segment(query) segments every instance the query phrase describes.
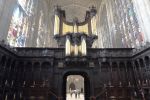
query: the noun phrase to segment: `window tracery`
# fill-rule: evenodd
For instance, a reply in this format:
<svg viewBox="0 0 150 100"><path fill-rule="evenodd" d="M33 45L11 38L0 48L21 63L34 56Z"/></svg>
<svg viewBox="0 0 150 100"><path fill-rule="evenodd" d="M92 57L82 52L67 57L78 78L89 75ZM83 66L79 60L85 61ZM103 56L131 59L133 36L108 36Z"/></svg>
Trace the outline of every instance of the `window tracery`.
<svg viewBox="0 0 150 100"><path fill-rule="evenodd" d="M110 32L110 35L112 39L112 42L110 38L108 38L110 37L105 35L102 42L104 47L119 47L128 48L133 47L131 48L137 47L143 44L144 40L145 40L144 35L145 34L143 30L142 29L142 25L140 24L140 20L138 16L137 7L134 1L138 2L136 1L138 0L114 0L113 2L112 0L109 6L110 6L112 15L111 16L108 12L106 13L104 15L102 10L99 15L103 18L103 16L107 16L109 18L110 15L111 17L110 21L111 20L108 24L112 24L111 25L107 25L108 27L103 30L101 30L102 33L100 34L106 34L106 32L104 31ZM106 25L106 23L103 24L105 25L101 24L101 27L107 26ZM109 8L107 4L107 8L106 11L109 11ZM138 8L143 8L140 6L138 6ZM111 44L111 46L108 46L108 44ZM107 39L104 40L105 36ZM107 40L110 39L110 41ZM99 28L101 29L103 28Z"/></svg>
<svg viewBox="0 0 150 100"><path fill-rule="evenodd" d="M28 23L29 23L28 18L30 16L32 7L31 6L33 5L28 5L29 3L32 4L32 0L18 0L18 2L14 10L13 15L11 21L11 22L8 33L7 40L9 45L17 47L23 47L25 46L26 36L27 38Z"/></svg>

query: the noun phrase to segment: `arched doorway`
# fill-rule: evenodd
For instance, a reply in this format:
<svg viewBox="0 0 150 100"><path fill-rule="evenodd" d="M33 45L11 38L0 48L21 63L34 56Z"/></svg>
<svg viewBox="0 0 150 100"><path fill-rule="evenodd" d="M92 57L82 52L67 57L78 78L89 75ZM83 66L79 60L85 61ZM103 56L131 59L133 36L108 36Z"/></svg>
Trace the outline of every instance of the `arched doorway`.
<svg viewBox="0 0 150 100"><path fill-rule="evenodd" d="M90 94L90 84L88 74L84 72L79 72L73 71L75 72L68 72L64 75L63 79L63 83L62 88L63 88L62 91L64 99L62 100L89 100Z"/></svg>
<svg viewBox="0 0 150 100"><path fill-rule="evenodd" d="M70 89L72 92L72 90L76 90L76 86L74 82L74 78L76 82L76 77L75 79L73 74L73 76L68 76L67 81L67 89L69 93ZM71 82L72 83L68 83L68 81ZM78 79L77 78L77 80L78 80ZM70 80L71 80L72 81L70 81Z"/></svg>
<svg viewBox="0 0 150 100"><path fill-rule="evenodd" d="M67 75L66 86L66 100L84 100L85 95L83 89L84 91L84 77L80 75L69 75L68 77Z"/></svg>

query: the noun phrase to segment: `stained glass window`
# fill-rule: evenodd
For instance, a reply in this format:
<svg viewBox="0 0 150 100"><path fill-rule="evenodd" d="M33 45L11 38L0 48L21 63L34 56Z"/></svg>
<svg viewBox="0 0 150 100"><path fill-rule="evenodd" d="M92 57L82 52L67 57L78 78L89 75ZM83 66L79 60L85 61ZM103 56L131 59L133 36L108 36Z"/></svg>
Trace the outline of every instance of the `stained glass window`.
<svg viewBox="0 0 150 100"><path fill-rule="evenodd" d="M136 47L138 46L144 41L143 32L141 29L141 28L135 7L133 0L115 0L111 3L113 8L112 10L114 22L114 38L118 38L113 41L117 42L115 43L117 46L125 47L125 48L132 47ZM122 42L122 46L121 45L120 43L119 45L120 40ZM122 38L121 39L121 40L118 39Z"/></svg>
<svg viewBox="0 0 150 100"><path fill-rule="evenodd" d="M27 1L28 0L18 0L18 2L23 9L25 9L25 8Z"/></svg>
<svg viewBox="0 0 150 100"><path fill-rule="evenodd" d="M23 14L20 10L19 6L17 6L14 11L11 22L8 34L8 37L7 38L11 46L16 46L17 44L16 45L17 41L18 33L20 33L20 35L22 30L20 29L22 29L21 24L22 26Z"/></svg>
<svg viewBox="0 0 150 100"><path fill-rule="evenodd" d="M14 10L13 15L11 21L10 27L8 33L7 39L8 43L12 46L19 47L24 47L25 45L26 38L27 34L28 26L27 27L28 21L27 19L31 12L27 11L31 9L27 9L31 6L27 7L26 8L27 2L28 1L28 2L31 1L31 0L18 0L18 2Z"/></svg>
<svg viewBox="0 0 150 100"><path fill-rule="evenodd" d="M149 29L150 23L150 11L149 13L150 5L149 7L150 1L148 0L131 0L133 1L133 5L136 12L138 22L140 27L138 28L139 34L136 35L137 39L138 40L140 44L146 42L146 41L150 41L150 33L149 35L150 31Z"/></svg>

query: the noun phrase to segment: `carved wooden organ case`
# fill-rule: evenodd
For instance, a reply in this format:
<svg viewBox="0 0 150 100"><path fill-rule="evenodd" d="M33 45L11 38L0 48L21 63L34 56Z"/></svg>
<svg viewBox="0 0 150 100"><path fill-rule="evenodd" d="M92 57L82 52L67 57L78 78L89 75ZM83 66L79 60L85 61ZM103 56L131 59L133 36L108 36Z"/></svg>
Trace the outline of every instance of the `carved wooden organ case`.
<svg viewBox="0 0 150 100"><path fill-rule="evenodd" d="M61 9L61 8L57 6L55 9L54 29L54 37L57 41L59 47L65 47L65 52L66 56L86 56L87 52L87 48L90 48L92 45L95 39L97 39L96 21L96 11L95 7L91 7L89 11L86 11L85 20L83 22L79 22L77 18L74 18L72 22L70 22L66 20L65 11Z"/></svg>

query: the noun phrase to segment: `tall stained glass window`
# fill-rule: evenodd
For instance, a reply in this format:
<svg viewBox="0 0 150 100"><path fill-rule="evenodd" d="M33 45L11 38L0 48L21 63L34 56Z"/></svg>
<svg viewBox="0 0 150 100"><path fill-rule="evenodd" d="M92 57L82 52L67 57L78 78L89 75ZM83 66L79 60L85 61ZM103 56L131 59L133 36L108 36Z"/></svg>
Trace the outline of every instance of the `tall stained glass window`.
<svg viewBox="0 0 150 100"><path fill-rule="evenodd" d="M121 43L119 42L118 42L118 39L120 39L121 37L121 40L122 44L120 44L120 47L128 48L129 47L137 47L141 45L144 41L144 33L141 28L142 28L140 24L138 16L137 11L135 8L135 3L133 2L134 0L118 0L114 0L112 3L113 10L115 31L117 35L113 36L116 38L117 38L118 37L118 38L116 42L116 44ZM119 38L117 32L120 35ZM136 1L137 1L139 0L135 0ZM139 7L141 7L140 5Z"/></svg>
<svg viewBox="0 0 150 100"><path fill-rule="evenodd" d="M10 45L16 47L24 47L25 45L26 38L27 34L28 26L28 16L29 16L31 12L29 12L29 8L30 8L32 7L28 6L29 2L33 1L31 0L18 0L18 2L15 8L14 9L13 15L11 21L10 27L8 33L7 40L9 44Z"/></svg>
<svg viewBox="0 0 150 100"><path fill-rule="evenodd" d="M150 11L149 13L150 5L150 0L131 0L133 1L133 5L135 9L136 13L140 28L139 29L140 34L138 36L139 40L143 39L141 40L144 40L140 43L150 42L150 32L149 28L150 24Z"/></svg>

